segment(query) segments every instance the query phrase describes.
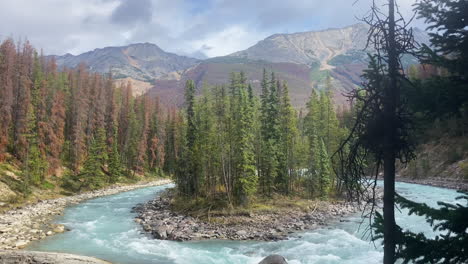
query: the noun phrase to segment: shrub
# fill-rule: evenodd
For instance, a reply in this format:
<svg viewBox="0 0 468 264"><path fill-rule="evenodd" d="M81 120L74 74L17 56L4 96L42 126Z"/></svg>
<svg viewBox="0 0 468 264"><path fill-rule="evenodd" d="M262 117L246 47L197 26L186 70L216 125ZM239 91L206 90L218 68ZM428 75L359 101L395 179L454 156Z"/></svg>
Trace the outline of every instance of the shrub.
<svg viewBox="0 0 468 264"><path fill-rule="evenodd" d="M468 180L468 161L465 161L460 164L460 166L462 175L465 180Z"/></svg>
<svg viewBox="0 0 468 264"><path fill-rule="evenodd" d="M450 149L447 152L447 161L450 163L448 164L452 164L456 162L461 160L463 157L463 155L459 148L455 147L456 148Z"/></svg>

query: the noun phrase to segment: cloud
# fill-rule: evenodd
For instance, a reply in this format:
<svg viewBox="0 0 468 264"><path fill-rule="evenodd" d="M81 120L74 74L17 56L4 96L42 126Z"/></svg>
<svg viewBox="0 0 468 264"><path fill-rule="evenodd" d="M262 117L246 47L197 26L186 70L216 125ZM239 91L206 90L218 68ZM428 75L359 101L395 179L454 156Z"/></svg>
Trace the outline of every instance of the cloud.
<svg viewBox="0 0 468 264"><path fill-rule="evenodd" d="M151 0L123 0L120 4L113 12L111 16L111 21L114 23L127 25L128 24L133 25L138 22L150 22L152 15L153 10L152 9L152 4Z"/></svg>
<svg viewBox="0 0 468 264"><path fill-rule="evenodd" d="M369 8L371 0L359 0L353 6L354 0L255 0L130 0L86 0L74 1L52 0L17 0L13 1L0 1L0 39L11 36L15 38L28 37L35 46L44 49L45 54L63 54L69 52L75 54L102 47L124 45L137 42L153 42L165 50L188 55L193 54L198 57L205 55L212 57L224 55L247 48L269 35L277 33L288 33L346 26L359 22L356 18L362 16ZM414 0L399 0L402 12L406 17L410 16ZM417 20L416 25L422 27L421 23Z"/></svg>

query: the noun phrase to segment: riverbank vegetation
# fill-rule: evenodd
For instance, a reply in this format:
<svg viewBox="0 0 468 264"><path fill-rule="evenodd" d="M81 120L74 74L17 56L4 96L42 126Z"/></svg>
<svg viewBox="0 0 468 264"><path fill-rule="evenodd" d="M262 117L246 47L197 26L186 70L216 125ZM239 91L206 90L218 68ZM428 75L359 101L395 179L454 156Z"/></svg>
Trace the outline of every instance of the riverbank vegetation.
<svg viewBox="0 0 468 264"><path fill-rule="evenodd" d="M347 133L346 128L340 124L332 100L332 90L330 77L324 91L313 90L305 111L299 113L291 106L287 83L275 78L275 74L264 71L260 95L255 95L243 72L231 74L230 84L204 89L200 97L195 98L195 87L193 81L187 81L186 87L185 122L181 128L180 155L176 165L175 172L179 194L189 200L202 198L213 201L221 199L231 206L248 206L254 196L272 197L276 194L287 195L296 195L312 198L327 198L336 193L338 185L331 156Z"/></svg>

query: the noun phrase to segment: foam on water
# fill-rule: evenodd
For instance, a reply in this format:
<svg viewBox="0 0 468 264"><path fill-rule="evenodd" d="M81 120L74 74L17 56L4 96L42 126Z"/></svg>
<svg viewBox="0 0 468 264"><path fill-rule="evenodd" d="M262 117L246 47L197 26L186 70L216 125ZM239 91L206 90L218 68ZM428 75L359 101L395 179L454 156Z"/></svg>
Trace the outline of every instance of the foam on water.
<svg viewBox="0 0 468 264"><path fill-rule="evenodd" d="M382 251L379 243L373 244L363 237L364 227L359 228L360 219L359 214L348 218L349 222L335 223L328 227L298 234L285 241L271 242L231 241L221 241L217 240L192 242L179 242L155 240L148 237L141 232L140 226L133 221L135 214L130 212L133 206L151 199L168 186L146 188L95 199L67 208L64 215L56 221L65 225L72 231L50 237L31 245L28 249L47 251L66 252L98 257L115 263L142 264L146 263L177 264L197 263L206 264L214 263L219 264L234 264L257 263L265 256L271 254L280 254L286 257L291 264L306 264L323 263L338 264L381 263ZM411 184L397 183L398 192L406 197L421 202L425 202L432 206L437 206L437 201L454 202L457 195L455 191L439 188ZM422 217L414 216L407 216L405 210L396 216L398 224L414 231L432 234L431 230Z"/></svg>

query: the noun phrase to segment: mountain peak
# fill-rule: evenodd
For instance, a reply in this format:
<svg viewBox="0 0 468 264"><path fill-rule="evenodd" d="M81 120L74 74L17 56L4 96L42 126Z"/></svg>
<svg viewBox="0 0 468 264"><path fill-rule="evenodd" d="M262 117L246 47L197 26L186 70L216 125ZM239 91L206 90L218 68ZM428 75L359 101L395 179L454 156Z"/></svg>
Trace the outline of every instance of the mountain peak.
<svg viewBox="0 0 468 264"><path fill-rule="evenodd" d="M274 62L286 62L304 64L311 66L320 64L322 68L329 68L328 61L334 57L350 50L361 50L365 48L366 35L368 26L361 23L347 26L347 27L313 31L302 32L287 34L276 34L266 38L246 50L234 53L228 56L247 58L257 60L264 60Z"/></svg>

